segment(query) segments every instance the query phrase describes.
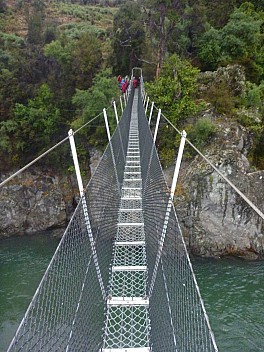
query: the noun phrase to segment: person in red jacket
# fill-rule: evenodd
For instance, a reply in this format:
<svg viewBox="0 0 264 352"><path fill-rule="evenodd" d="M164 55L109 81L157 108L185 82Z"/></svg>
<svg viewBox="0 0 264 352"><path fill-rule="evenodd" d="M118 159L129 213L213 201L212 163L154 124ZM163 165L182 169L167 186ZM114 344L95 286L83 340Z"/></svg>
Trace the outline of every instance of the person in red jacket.
<svg viewBox="0 0 264 352"><path fill-rule="evenodd" d="M122 77L120 74L117 78L119 88L121 89L121 85Z"/></svg>
<svg viewBox="0 0 264 352"><path fill-rule="evenodd" d="M123 79L122 82L121 90L123 94L124 92L125 94L127 87L127 81Z"/></svg>
<svg viewBox="0 0 264 352"><path fill-rule="evenodd" d="M134 77L133 82L134 88L137 88L137 81L136 77Z"/></svg>

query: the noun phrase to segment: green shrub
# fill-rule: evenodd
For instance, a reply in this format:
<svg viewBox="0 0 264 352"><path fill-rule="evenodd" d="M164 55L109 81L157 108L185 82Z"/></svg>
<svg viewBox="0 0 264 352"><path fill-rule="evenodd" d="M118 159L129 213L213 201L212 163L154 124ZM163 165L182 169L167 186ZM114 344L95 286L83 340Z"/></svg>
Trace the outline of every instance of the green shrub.
<svg viewBox="0 0 264 352"><path fill-rule="evenodd" d="M163 167L169 167L167 166L172 165L175 160L175 153L174 149L172 149L162 148L159 154L161 163Z"/></svg>
<svg viewBox="0 0 264 352"><path fill-rule="evenodd" d="M189 138L197 148L202 148L208 144L209 144L212 138L216 133L216 125L208 118L200 118L193 127L189 134Z"/></svg>
<svg viewBox="0 0 264 352"><path fill-rule="evenodd" d="M242 99L242 103L245 107L250 108L248 107L256 108L261 110L263 109L264 99L264 80L260 85L256 85L256 84L250 82L246 82L246 89L244 97Z"/></svg>
<svg viewBox="0 0 264 352"><path fill-rule="evenodd" d="M224 82L216 83L212 84L207 91L204 96L205 100L211 103L215 108L218 113L222 114L231 115L235 107L235 103L236 101L234 96L228 84L223 81Z"/></svg>

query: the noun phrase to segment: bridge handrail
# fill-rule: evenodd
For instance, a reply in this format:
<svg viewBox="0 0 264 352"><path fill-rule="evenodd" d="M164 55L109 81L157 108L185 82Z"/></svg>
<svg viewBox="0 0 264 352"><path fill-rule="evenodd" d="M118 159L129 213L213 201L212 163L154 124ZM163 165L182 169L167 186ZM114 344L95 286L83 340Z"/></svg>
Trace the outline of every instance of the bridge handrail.
<svg viewBox="0 0 264 352"><path fill-rule="evenodd" d="M109 251L112 256L112 246L108 246L109 242L105 238L106 234L113 237L116 228L113 224L116 218L115 213L119 204L115 192L117 188L117 181L113 175L107 173L109 166L113 168L115 163L122 164L123 153L116 153L117 160L112 160L109 143L108 144L95 171L90 179L65 231L24 316L10 344L8 351L29 351L29 345L32 352L38 341L46 339L44 343L56 343L60 346L65 345L65 351L70 350L70 344L73 336L73 332L80 321L79 309L83 303L90 313L85 312L87 319L87 324L94 324L94 306L99 307L95 317L102 324L105 301L105 296L97 276L96 267L100 264L100 269L104 268L104 277L102 283L105 288L107 282L105 277L109 270ZM42 317L32 327L31 323L38 315L43 305L46 311L60 311L59 315L53 313L53 320L46 316L46 320ZM99 332L91 332L93 338L86 343L90 346L98 346L98 337L101 342L101 328ZM55 285L60 295L53 295L52 299L45 301L45 293L53 291ZM112 142L126 137L119 135L118 126L111 137ZM82 205L84 199L86 204L90 223L87 229L86 214ZM124 127L129 119L127 112L120 120L120 124ZM87 292L94 291L93 298L86 303ZM64 325L63 314L71 319L69 325ZM57 325L57 331L50 332L53 323ZM91 242L88 231L93 231L94 236ZM72 288L75 292L71 298L68 294ZM59 279L57 277L58 271L54 269L56 264L59 268ZM55 338L56 332L61 328L60 335ZM94 255L93 248L96 244L96 259ZM120 152L115 142L114 147L116 151ZM111 212L109 210L104 202L108 202ZM95 348L86 350L95 352ZM66 339L60 338L65 333ZM90 124L96 117L86 123ZM93 187L94 191L86 191ZM104 220L111 213L111 217ZM80 291L75 291L78 286ZM107 220L107 226L103 222ZM66 260L61 259L65 256Z"/></svg>
<svg viewBox="0 0 264 352"><path fill-rule="evenodd" d="M264 220L264 213L241 191L217 168L197 147L196 148L192 142L187 138L186 137L186 142L207 162L218 174L221 178L225 180L234 190L238 195L240 195L247 204ZM173 123L162 113L161 114L162 116L170 125L177 133L181 135L181 133ZM155 105L154 103L155 110L159 110Z"/></svg>
<svg viewBox="0 0 264 352"><path fill-rule="evenodd" d="M170 318L167 324L170 322L172 338L175 346L181 343L180 331L181 327L176 317L172 312L175 308L181 293L178 290L177 295L171 295L173 275L169 268L172 263L180 262L182 264L177 264L179 271L186 264L189 269L189 277L193 283L192 289L194 290L197 304L200 308L200 312L204 318L204 323L200 320L200 332L207 330L210 343L208 339L208 349L201 349L201 351L212 351L217 352L218 350L215 339L204 304L187 249L176 212L174 206L171 207L172 211L168 213L168 206L166 207L167 201L173 205L173 196L170 192L162 167L155 148L154 137L152 137L153 142L150 156L148 160L153 159L154 153L156 161L155 174L157 179L152 176L152 180L143 182L144 213L149 222L145 224L145 229L149 235L147 236L153 236L152 240L147 243L152 250L149 250L152 264L148 268L151 281L149 285L149 293L152 300L152 314L158 315L158 309L157 288L160 284L160 275L163 276L166 297L168 304L167 308L169 313ZM162 218L162 224L169 221L164 238L164 243L162 237L164 225L157 229L155 221L151 225L149 219L149 214L156 214L156 209L163 212L163 216L158 218L158 222ZM188 279L178 271L177 276L180 283L180 289L185 289L189 283ZM176 248L184 253L183 258L176 260L170 253L171 248ZM159 197L157 201L151 204L152 200L150 194L147 194L147 188L151 189ZM162 244L162 256L157 247L152 247L155 241L154 234L155 230L159 235L157 242L160 248ZM144 160L142 163L147 163L147 176L150 172L149 168L152 162ZM153 331L157 331L161 328L155 325L152 327ZM157 176L160 171L162 178L164 185L160 184L161 177ZM160 269L159 275L153 272ZM149 125L149 134L152 136ZM164 197L160 196L164 191ZM157 255L151 255L156 251ZM155 274L150 275L151 271ZM157 168L161 170L156 172ZM152 174L154 173L152 168Z"/></svg>

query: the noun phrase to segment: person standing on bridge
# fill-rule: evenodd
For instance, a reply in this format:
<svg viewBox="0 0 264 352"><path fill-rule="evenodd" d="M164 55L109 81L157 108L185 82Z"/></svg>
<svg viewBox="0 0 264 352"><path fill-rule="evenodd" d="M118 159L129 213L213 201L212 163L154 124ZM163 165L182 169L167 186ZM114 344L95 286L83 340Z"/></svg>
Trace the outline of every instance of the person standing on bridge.
<svg viewBox="0 0 264 352"><path fill-rule="evenodd" d="M126 92L127 86L127 81L124 80L123 84L122 82L121 90L123 94Z"/></svg>
<svg viewBox="0 0 264 352"><path fill-rule="evenodd" d="M121 85L122 77L120 74L117 78L118 84L121 89Z"/></svg>
<svg viewBox="0 0 264 352"><path fill-rule="evenodd" d="M123 78L120 83L120 89L122 93L123 91L123 86L125 82L124 78Z"/></svg>

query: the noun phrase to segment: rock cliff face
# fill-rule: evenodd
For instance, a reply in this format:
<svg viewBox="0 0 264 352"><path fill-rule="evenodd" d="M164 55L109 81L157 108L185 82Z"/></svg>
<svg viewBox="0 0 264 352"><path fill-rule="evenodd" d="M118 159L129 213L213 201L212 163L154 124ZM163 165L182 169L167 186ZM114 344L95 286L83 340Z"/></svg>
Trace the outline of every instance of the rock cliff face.
<svg viewBox="0 0 264 352"><path fill-rule="evenodd" d="M239 96L244 94L246 85L246 79L244 70L242 66L237 64L233 65L228 65L225 67L220 67L215 71L207 71L200 74L199 81L199 88L201 92L205 91L213 84L219 85L224 82L230 89L235 96Z"/></svg>
<svg viewBox="0 0 264 352"><path fill-rule="evenodd" d="M53 170L42 170L38 168L31 168L30 171L24 172L16 177L0 189L0 238L15 235L32 234L52 229L61 228L65 228L73 212L79 197L79 193L75 175L67 176L59 175ZM101 151L91 150L90 169L93 173L101 157ZM12 174L8 175L1 175L0 181L2 181ZM59 235L63 234L63 229L59 231ZM87 182L84 177L83 181L86 186Z"/></svg>
<svg viewBox="0 0 264 352"><path fill-rule="evenodd" d="M64 197L62 189L58 181L58 176L54 175L43 175L40 170L34 169L34 172L25 172L15 178L7 185L0 189L0 236L5 236L27 234L31 234L48 229L65 225L67 218L67 214L69 206L65 206L68 202Z"/></svg>
<svg viewBox="0 0 264 352"><path fill-rule="evenodd" d="M176 192L175 201L178 217L187 243L192 253L203 256L217 256L232 255L252 259L259 259L264 258L264 221L255 212L219 175L206 161L197 155L192 162L183 161L181 173ZM200 116L209 119L217 124L217 135L204 152L205 156L241 191L264 213L264 171L258 171L252 170L248 159L248 155L252 148L252 141L251 134L233 119L215 113L214 109L211 107ZM200 81L200 91L205 92L212 84L217 85L224 81L234 94L239 97L243 95L245 90L245 75L243 69L238 65L221 68L214 72L206 72L201 74ZM245 116L250 111L242 111ZM256 111L253 118L258 118ZM169 174L173 172L170 167Z"/></svg>
<svg viewBox="0 0 264 352"><path fill-rule="evenodd" d="M250 207L201 157L197 156L190 164L184 166L183 174L180 183L180 190L176 195L176 208L186 239L187 244L194 254L205 256L215 256L232 255L255 259L262 258L264 254L264 221ZM226 119L219 124L219 130L216 137L211 145L205 152L206 157L263 212L264 208L264 171L251 172L247 156L252 145L250 137L246 130L236 123Z"/></svg>

